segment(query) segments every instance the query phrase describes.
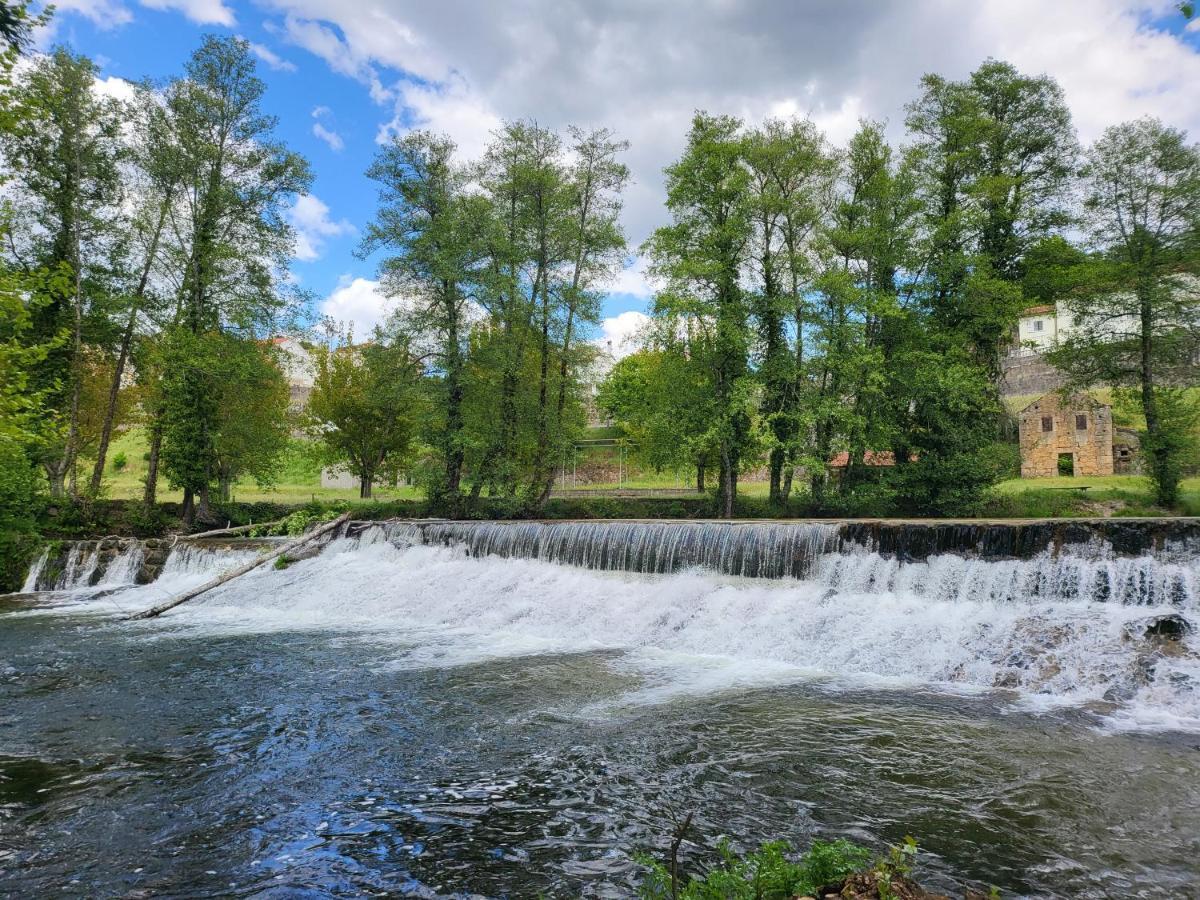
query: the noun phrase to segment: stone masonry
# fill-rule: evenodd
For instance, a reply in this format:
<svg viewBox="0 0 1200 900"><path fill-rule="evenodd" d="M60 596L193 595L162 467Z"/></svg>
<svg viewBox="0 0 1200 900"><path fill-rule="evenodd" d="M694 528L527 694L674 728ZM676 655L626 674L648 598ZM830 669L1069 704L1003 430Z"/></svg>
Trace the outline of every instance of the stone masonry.
<svg viewBox="0 0 1200 900"><path fill-rule="evenodd" d="M1021 411L1019 418L1021 472L1022 478L1052 477L1059 474L1060 457L1068 457L1074 474L1083 476L1113 475L1113 431L1111 407L1085 394L1077 394L1064 400L1061 394L1053 392L1044 395Z"/></svg>

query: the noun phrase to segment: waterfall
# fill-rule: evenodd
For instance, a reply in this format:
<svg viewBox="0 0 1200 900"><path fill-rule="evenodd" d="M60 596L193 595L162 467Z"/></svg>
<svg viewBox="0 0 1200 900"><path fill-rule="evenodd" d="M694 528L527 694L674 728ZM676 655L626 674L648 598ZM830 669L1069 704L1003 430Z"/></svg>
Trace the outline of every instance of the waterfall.
<svg viewBox="0 0 1200 900"><path fill-rule="evenodd" d="M46 547L39 556L31 568L21 589L21 593L32 593L38 590L38 582L49 558L50 554L50 548Z"/></svg>
<svg viewBox="0 0 1200 900"><path fill-rule="evenodd" d="M538 523L472 523L450 522L424 526L425 542L465 545L472 556L520 557L593 569L664 574L695 567L730 575L760 578L805 577L819 557L837 548L838 528L830 524L590 522Z"/></svg>

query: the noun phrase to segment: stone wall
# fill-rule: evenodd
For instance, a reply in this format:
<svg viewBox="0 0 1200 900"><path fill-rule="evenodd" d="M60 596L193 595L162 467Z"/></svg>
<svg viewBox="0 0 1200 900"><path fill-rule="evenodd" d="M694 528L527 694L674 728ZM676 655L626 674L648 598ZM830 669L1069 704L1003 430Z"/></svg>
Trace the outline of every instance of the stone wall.
<svg viewBox="0 0 1200 900"><path fill-rule="evenodd" d="M1001 395L1005 397L1033 395L1039 395L1062 388L1064 381L1062 375L1040 355L1025 355L1022 356L1003 357L1001 361L1001 380L1000 385Z"/></svg>
<svg viewBox="0 0 1200 900"><path fill-rule="evenodd" d="M1059 394L1049 392L1020 412L1019 425L1021 460L1022 478L1053 477L1059 474L1059 455L1072 456L1074 474L1081 476L1113 475L1113 430L1111 408L1085 395L1076 395L1063 402Z"/></svg>

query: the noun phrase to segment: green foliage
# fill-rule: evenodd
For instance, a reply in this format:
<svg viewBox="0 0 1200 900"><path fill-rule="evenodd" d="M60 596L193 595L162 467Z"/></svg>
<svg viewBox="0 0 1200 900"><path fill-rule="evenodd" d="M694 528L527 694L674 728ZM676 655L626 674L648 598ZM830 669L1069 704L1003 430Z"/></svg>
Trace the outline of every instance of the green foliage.
<svg viewBox="0 0 1200 900"><path fill-rule="evenodd" d="M318 351L316 378L308 401L307 422L310 435L324 448L326 462L344 465L360 482L360 497L370 497L372 484L376 479L394 474L409 461L421 402L418 386L419 374L414 360L405 344L373 344Z"/></svg>
<svg viewBox="0 0 1200 900"><path fill-rule="evenodd" d="M820 888L836 884L869 865L872 858L870 851L843 839L830 842L815 841L805 855L794 863L787 858L788 845L781 841L766 843L757 851L741 858L724 838L716 847L720 862L702 878L687 880L677 894L680 900L788 900L797 896L815 894ZM670 872L666 866L651 856L643 854L636 858L646 871L639 888L639 896L648 900L666 900L673 896Z"/></svg>
<svg viewBox="0 0 1200 900"><path fill-rule="evenodd" d="M0 593L17 590L20 586L31 558L37 547L36 519L39 507L40 483L30 459L19 446L0 437Z"/></svg>
<svg viewBox="0 0 1200 900"><path fill-rule="evenodd" d="M124 470L128 464L128 456L122 451L114 454L111 464L115 471L120 472Z"/></svg>
<svg viewBox="0 0 1200 900"><path fill-rule="evenodd" d="M1145 425L1142 448L1148 474L1155 485L1156 503L1169 507L1178 501L1180 479L1187 468L1196 416L1177 388L1196 382L1200 335L1194 324L1200 317L1200 243L1195 239L1200 227L1200 147L1187 143L1185 134L1155 119L1145 118L1107 129L1087 155L1084 226L1100 252L1084 259L1068 260L1054 268L1055 278L1066 287L1062 302L1075 318L1075 330L1050 359L1080 388L1100 383L1130 390L1127 396L1136 396Z"/></svg>

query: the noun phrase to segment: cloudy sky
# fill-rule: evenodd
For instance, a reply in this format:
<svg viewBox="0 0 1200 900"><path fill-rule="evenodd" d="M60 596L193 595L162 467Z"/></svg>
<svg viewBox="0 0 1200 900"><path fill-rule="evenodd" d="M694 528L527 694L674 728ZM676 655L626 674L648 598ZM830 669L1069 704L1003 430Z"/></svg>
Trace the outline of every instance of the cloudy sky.
<svg viewBox="0 0 1200 900"><path fill-rule="evenodd" d="M662 168L678 154L693 109L732 113L753 121L769 116L809 115L840 144L863 117L885 120L895 141L902 140L903 109L925 71L961 78L989 56L1008 60L1029 73L1049 73L1062 83L1082 140L1094 139L1107 125L1147 113L1200 136L1200 21L1188 25L1170 0L718 0L475 0L56 0L58 12L41 45L64 42L96 59L109 82L174 75L203 32L241 35L251 42L269 87L267 107L281 119L281 136L311 159L316 176L312 195L299 201L292 215L300 236L295 276L317 296L321 310L366 329L384 314L388 302L376 292L375 261L355 259L353 251L375 205L375 189L363 174L380 141L416 126L449 133L467 156L479 153L492 129L505 118L535 118L545 125L609 126L632 143L627 159L635 178L626 198L625 226L635 248L663 218ZM636 257L611 289L602 333L618 341L636 325L649 293Z"/></svg>

